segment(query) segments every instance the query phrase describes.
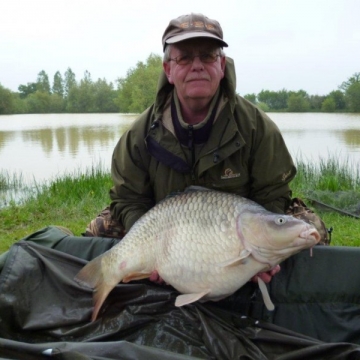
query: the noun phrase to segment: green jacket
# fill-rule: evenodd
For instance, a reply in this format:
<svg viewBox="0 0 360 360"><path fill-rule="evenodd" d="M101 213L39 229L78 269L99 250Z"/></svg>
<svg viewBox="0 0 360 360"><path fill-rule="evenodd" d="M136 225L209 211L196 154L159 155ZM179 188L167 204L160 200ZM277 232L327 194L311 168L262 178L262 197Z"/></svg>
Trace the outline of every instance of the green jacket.
<svg viewBox="0 0 360 360"><path fill-rule="evenodd" d="M165 74L160 77L157 95L155 103L143 113L121 137L113 152L111 171L114 185L110 191L112 216L121 222L127 231L138 218L170 193L183 190L189 185L197 185L234 193L252 199L272 212L283 213L291 200L291 192L288 184L295 176L296 170L279 129L263 112L246 100L236 94L236 78L233 60L227 58L225 75L221 83L222 93L227 100L217 116L207 141L198 152L194 164L189 164L189 149L181 145L173 133L164 126L163 115L165 104L174 87L168 83Z"/></svg>

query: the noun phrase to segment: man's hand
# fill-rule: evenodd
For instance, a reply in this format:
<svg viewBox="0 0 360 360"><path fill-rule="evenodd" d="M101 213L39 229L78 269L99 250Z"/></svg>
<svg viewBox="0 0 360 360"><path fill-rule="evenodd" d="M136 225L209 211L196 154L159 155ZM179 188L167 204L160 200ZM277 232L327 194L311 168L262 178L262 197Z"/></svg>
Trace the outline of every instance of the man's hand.
<svg viewBox="0 0 360 360"><path fill-rule="evenodd" d="M161 278L156 270L154 270L151 274L149 278L149 280L158 284L165 284L165 281Z"/></svg>
<svg viewBox="0 0 360 360"><path fill-rule="evenodd" d="M252 276L251 281L255 282L259 282L258 281L259 276L265 283L269 283L274 275L278 273L280 271L280 267L281 266L277 265L269 271L267 272L263 272L259 273L253 277Z"/></svg>

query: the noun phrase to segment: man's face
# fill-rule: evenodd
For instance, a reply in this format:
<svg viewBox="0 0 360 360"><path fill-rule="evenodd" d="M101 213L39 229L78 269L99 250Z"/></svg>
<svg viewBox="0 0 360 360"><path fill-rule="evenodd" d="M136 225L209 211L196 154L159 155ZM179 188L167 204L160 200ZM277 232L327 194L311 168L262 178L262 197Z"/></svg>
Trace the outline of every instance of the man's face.
<svg viewBox="0 0 360 360"><path fill-rule="evenodd" d="M224 76L225 62L225 57L217 56L214 62L210 62L201 61L198 55L204 56L203 59L208 57L203 55L210 54L220 54L219 46L216 41L200 38L186 40L175 44L171 47L170 58L173 59L186 56L191 58L195 56L189 64L179 64L174 60L163 63L164 70L170 83L174 85L177 91L177 94L182 105L187 104L192 107L199 105L199 107L208 105L216 92L220 82Z"/></svg>

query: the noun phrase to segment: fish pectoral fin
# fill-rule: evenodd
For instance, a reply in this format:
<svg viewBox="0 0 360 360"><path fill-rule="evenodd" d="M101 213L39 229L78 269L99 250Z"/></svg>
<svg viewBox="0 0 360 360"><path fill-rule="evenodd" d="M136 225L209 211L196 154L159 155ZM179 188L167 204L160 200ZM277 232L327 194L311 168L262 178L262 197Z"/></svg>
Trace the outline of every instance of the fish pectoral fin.
<svg viewBox="0 0 360 360"><path fill-rule="evenodd" d="M225 261L219 264L218 265L218 266L223 267L229 267L239 265L245 263L247 258L251 255L251 251L245 249L241 251L240 255L236 257Z"/></svg>
<svg viewBox="0 0 360 360"><path fill-rule="evenodd" d="M258 278L258 282L261 293L266 307L269 311L273 311L275 308L274 304L272 302L265 283L259 276Z"/></svg>
<svg viewBox="0 0 360 360"><path fill-rule="evenodd" d="M184 305L192 303L197 301L206 295L211 291L209 290L206 291L198 293L184 294L180 295L176 298L175 305L175 306L180 307Z"/></svg>
<svg viewBox="0 0 360 360"><path fill-rule="evenodd" d="M127 283L134 280L139 280L149 278L152 273L146 272L134 272L126 275L122 280L123 283Z"/></svg>

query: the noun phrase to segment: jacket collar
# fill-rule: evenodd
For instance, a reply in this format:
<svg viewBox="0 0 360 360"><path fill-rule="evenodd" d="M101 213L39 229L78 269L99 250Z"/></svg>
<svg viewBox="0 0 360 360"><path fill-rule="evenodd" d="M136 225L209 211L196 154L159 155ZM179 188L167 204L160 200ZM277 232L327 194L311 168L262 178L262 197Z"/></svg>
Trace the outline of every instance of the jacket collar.
<svg viewBox="0 0 360 360"><path fill-rule="evenodd" d="M176 136L181 144L185 146L190 147L189 142L190 141L194 144L201 144L205 143L208 139L213 125L219 102L221 96L220 94L220 90L218 90L211 103L208 115L206 117L201 123L194 125L189 125L183 121L180 109L180 105L177 96L176 91L173 91L171 102L171 114L172 122Z"/></svg>

